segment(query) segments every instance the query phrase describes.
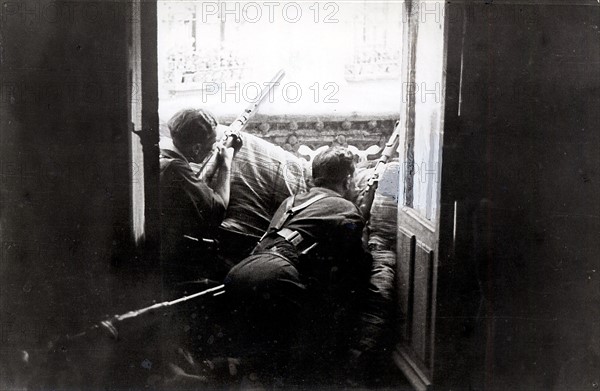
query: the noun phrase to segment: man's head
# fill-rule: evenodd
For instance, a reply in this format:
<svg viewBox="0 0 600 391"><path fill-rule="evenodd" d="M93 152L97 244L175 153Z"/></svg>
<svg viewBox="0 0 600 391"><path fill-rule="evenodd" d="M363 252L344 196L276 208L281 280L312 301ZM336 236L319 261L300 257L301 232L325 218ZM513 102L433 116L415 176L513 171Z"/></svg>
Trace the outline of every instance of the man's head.
<svg viewBox="0 0 600 391"><path fill-rule="evenodd" d="M317 186L329 188L338 192L346 198L352 197L352 193L354 190L354 174L355 170L353 154L345 148L336 146L326 149L315 156L312 163L312 172L313 184Z"/></svg>
<svg viewBox="0 0 600 391"><path fill-rule="evenodd" d="M202 109L184 109L175 114L168 122L168 126L174 144L184 155L189 160L193 162L200 162L211 150L216 140L216 130L217 122L213 115Z"/></svg>

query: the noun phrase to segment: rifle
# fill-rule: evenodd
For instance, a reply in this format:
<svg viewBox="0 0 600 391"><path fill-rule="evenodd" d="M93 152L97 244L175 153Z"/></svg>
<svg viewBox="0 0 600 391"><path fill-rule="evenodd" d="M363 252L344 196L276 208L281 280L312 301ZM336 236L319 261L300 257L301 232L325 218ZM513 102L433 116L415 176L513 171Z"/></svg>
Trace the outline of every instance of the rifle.
<svg viewBox="0 0 600 391"><path fill-rule="evenodd" d="M285 74L284 69L277 71L277 73L268 85L264 88L256 101L251 103L228 127L220 143L227 148L229 147L233 147L236 153L242 147L242 141L240 133L247 125L250 120L256 113L259 106L264 100L272 89L278 84ZM215 148L212 153L208 155L200 166L200 169L197 174L197 177L204 177L205 181L209 182L211 178L206 176L207 168L215 165L218 154L218 148Z"/></svg>
<svg viewBox="0 0 600 391"><path fill-rule="evenodd" d="M359 208L365 220L368 221L370 217L370 210L372 206L380 178L385 169L385 166L397 149L399 144L399 121L396 122L394 130L385 146L383 151L374 168L374 172L369 179L361 200Z"/></svg>
<svg viewBox="0 0 600 391"><path fill-rule="evenodd" d="M158 303L150 306L111 317L96 324L81 332L76 334L56 336L49 341L45 349L40 350L33 347L31 351L9 348L3 351L3 359L9 357L10 369L6 375L10 378L1 380L10 380L8 384L19 385L18 389L78 389L95 384L94 389L104 386L97 381L102 377L84 377L97 375L97 362L93 361L98 353L102 356L103 344L110 339L100 337L108 336L115 341L119 339L118 325L146 314L167 309L178 304L204 296L214 297L225 293L224 285L219 285L200 292L179 298L175 300Z"/></svg>
<svg viewBox="0 0 600 391"><path fill-rule="evenodd" d="M109 335L116 340L118 337L118 331L116 326L120 323L139 316L143 314L150 313L159 310L166 309L172 306L212 293L212 297L225 293L224 285L223 284L186 296L173 300L154 304L150 306L128 312L120 315L116 315L99 323L92 326L88 329L77 334L72 335L68 335L64 338L69 341L81 338L87 335L100 331L108 332Z"/></svg>

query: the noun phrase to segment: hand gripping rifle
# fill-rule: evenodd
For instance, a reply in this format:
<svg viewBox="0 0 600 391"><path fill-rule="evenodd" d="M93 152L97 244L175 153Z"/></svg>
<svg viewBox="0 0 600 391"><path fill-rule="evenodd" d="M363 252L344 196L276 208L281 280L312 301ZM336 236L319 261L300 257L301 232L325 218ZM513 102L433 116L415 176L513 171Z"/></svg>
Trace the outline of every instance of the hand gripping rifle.
<svg viewBox="0 0 600 391"><path fill-rule="evenodd" d="M386 144L381 156L374 167L374 171L368 181L361 200L359 208L365 220L368 221L370 217L370 212L374 199L375 193L377 189L379 182L381 176L385 170L385 166L397 149L399 144L399 120L395 125L394 131Z"/></svg>
<svg viewBox="0 0 600 391"><path fill-rule="evenodd" d="M247 125L251 118L254 117L260 105L269 94L272 89L278 84L285 74L284 69L278 71L274 78L273 78L261 92L258 98L253 102L228 126L223 138L220 142L225 148L233 147L236 153L242 147L242 141L240 133ZM206 173L210 167L215 165L218 154L218 148L215 148L211 154L210 153L201 165L197 175L199 177L203 177L208 183L211 178L207 177Z"/></svg>

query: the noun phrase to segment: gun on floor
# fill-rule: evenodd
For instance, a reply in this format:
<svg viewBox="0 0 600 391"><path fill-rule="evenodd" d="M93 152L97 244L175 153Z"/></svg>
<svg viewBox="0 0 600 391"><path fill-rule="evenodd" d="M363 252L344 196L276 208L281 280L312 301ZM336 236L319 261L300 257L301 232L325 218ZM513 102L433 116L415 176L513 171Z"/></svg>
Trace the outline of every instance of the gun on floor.
<svg viewBox="0 0 600 391"><path fill-rule="evenodd" d="M12 349L8 348L3 352L10 366L6 373L3 366L1 384L11 384L16 389L40 390L55 389L80 389L84 386L93 389L101 389L107 379L98 370L97 364L102 363L107 364L105 352L112 349L107 345L119 339L119 328L126 325L132 328L125 331L135 330L137 338L141 335L134 319L141 321L146 325L151 322L152 316L145 315L156 314L165 315L168 309L201 298L212 298L225 292L224 285L218 285L205 290L169 301L159 303L111 317L98 323L79 333L63 335L53 338L43 347L29 346L27 350ZM128 366L123 366L125 372L119 374L125 378L135 375ZM111 379L115 376L112 366L109 375ZM164 319L157 316L153 320ZM137 376L141 376L139 370ZM147 376L144 371L143 376Z"/></svg>
<svg viewBox="0 0 600 391"><path fill-rule="evenodd" d="M128 312L120 315L116 315L108 319L102 321L92 326L88 329L82 332L72 335L68 335L64 338L69 341L81 338L87 335L101 331L105 332L116 340L119 336L117 326L121 323L138 317L142 315L164 310L182 303L204 296L210 296L215 297L224 293L225 291L225 286L221 284L217 286L189 295L173 300L154 304L150 306Z"/></svg>

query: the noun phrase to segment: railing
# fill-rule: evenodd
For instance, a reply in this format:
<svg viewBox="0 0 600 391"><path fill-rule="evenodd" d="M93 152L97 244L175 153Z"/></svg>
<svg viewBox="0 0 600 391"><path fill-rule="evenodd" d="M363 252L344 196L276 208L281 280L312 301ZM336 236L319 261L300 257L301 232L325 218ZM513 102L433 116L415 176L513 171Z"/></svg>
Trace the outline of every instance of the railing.
<svg viewBox="0 0 600 391"><path fill-rule="evenodd" d="M391 50L387 48L370 47L366 47L355 54L353 61L345 66L345 78L349 81L355 81L377 79L385 79L398 78L400 75L401 63L400 50Z"/></svg>
<svg viewBox="0 0 600 391"><path fill-rule="evenodd" d="M168 56L166 67L163 77L163 83L169 92L169 95L173 96L182 91L201 91L206 85L206 83L219 83L237 81L242 80L249 69L244 59L235 56L232 51L225 50L213 51L196 51L190 50L188 51L174 53Z"/></svg>

